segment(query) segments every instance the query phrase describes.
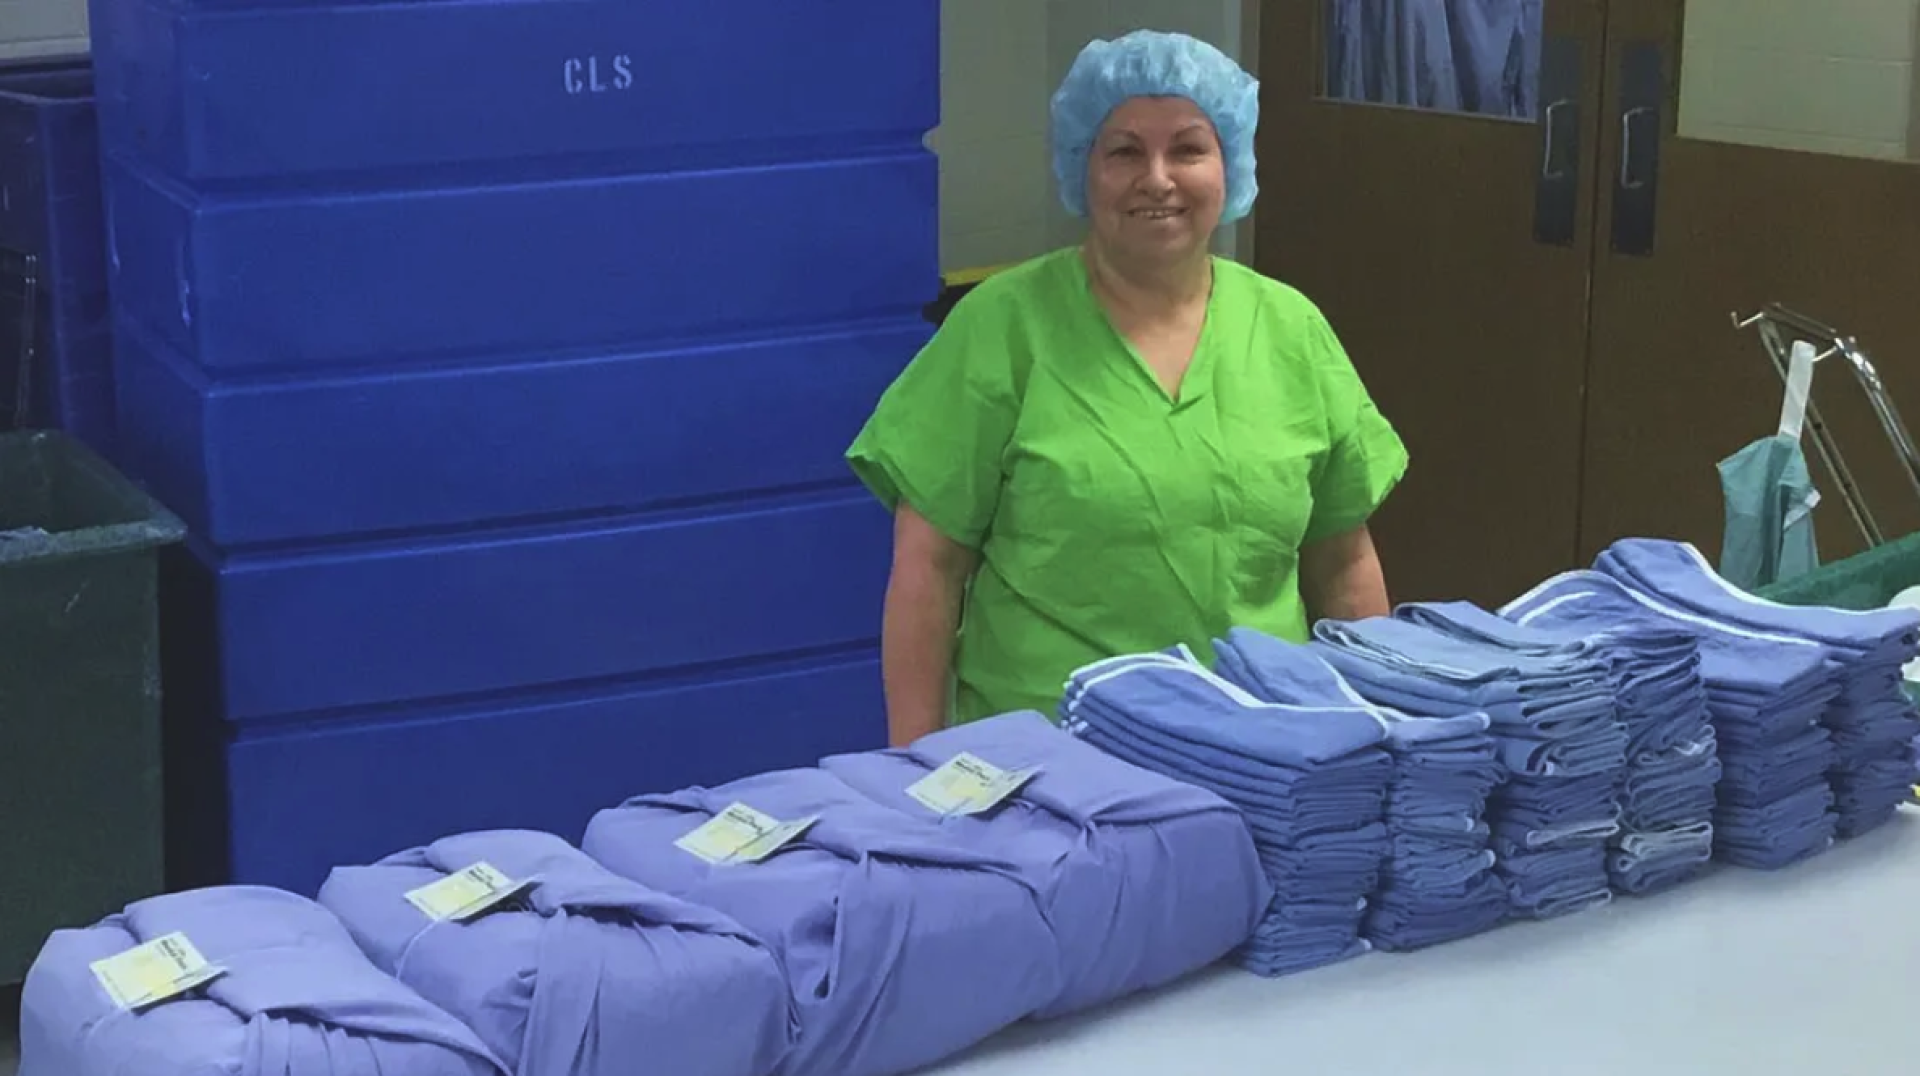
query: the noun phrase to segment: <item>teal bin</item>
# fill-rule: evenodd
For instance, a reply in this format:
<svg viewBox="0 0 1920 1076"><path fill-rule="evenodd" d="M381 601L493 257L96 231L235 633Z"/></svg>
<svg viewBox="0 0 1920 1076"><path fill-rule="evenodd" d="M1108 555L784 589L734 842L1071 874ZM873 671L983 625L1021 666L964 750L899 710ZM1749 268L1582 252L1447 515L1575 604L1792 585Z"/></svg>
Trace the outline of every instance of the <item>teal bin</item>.
<svg viewBox="0 0 1920 1076"><path fill-rule="evenodd" d="M1901 591L1920 584L1920 532L1856 555L1824 565L1808 573L1758 590L1758 596L1783 604L1808 606L1815 605L1856 610L1883 608Z"/></svg>
<svg viewBox="0 0 1920 1076"><path fill-rule="evenodd" d="M0 872L0 985L18 984L49 933L62 926L84 924L163 888L157 587L159 551L185 537L183 524L73 437L51 431L0 434L0 820Z"/></svg>
<svg viewBox="0 0 1920 1076"><path fill-rule="evenodd" d="M1756 591L1762 598L1789 605L1815 605L1855 610L1884 609L1899 592L1920 584L1920 532L1821 567L1809 573ZM1910 680L1905 686L1909 696L1920 702L1920 692ZM1915 788L1915 801L1920 803L1920 787Z"/></svg>

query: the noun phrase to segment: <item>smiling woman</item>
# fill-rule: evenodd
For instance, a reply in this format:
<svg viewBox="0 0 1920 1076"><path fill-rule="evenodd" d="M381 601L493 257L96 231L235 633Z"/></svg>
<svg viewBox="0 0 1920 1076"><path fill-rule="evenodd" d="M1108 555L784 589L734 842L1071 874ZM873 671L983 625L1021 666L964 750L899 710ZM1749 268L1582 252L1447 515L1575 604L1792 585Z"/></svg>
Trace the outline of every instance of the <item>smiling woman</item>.
<svg viewBox="0 0 1920 1076"><path fill-rule="evenodd" d="M1144 31L1088 45L1052 99L1054 171L1063 205L1088 221L1084 241L992 276L960 300L933 339L887 392L847 456L855 472L896 516L894 564L883 616L883 663L891 738L904 745L945 725L1023 709L1052 713L1071 670L1104 657L1186 644L1205 658L1212 640L1237 625L1300 640L1312 619L1385 613L1389 599L1366 523L1404 473L1408 457L1317 308L1297 291L1209 253L1215 230L1248 215L1256 196L1254 144L1259 84L1217 48L1188 36Z"/></svg>

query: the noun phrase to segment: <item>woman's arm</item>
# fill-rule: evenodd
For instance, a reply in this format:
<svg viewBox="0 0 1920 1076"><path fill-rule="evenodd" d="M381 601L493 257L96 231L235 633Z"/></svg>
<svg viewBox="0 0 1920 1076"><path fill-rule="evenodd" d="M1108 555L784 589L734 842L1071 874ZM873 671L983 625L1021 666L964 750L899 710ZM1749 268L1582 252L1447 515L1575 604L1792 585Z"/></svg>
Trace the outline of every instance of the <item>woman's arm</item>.
<svg viewBox="0 0 1920 1076"><path fill-rule="evenodd" d="M890 745L900 747L944 727L948 711L950 676L965 587L978 563L978 553L943 535L903 501L896 510L893 563L883 611L882 640L882 668Z"/></svg>
<svg viewBox="0 0 1920 1076"><path fill-rule="evenodd" d="M1382 568L1368 526L1362 526L1303 546L1300 551L1300 575L1302 596L1306 604L1310 622L1324 619L1351 620L1388 615L1391 611Z"/></svg>

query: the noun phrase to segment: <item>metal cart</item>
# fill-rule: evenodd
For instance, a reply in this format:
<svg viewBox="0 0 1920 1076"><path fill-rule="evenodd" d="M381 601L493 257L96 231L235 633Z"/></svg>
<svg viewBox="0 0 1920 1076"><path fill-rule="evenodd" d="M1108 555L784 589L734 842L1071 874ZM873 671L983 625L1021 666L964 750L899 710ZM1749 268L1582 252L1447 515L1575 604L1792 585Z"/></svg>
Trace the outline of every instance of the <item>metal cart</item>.
<svg viewBox="0 0 1920 1076"><path fill-rule="evenodd" d="M1810 573L1760 589L1758 596L1789 605L1815 605L1860 610L1882 608L1907 587L1920 585L1920 532L1888 541L1816 404L1810 396L1806 430L1867 546L1866 552L1824 565ZM1920 452L1867 352L1852 338L1811 317L1776 304L1747 317L1733 316L1737 329L1757 331L1781 379L1786 380L1792 345L1800 339L1816 346L1816 373L1832 359L1843 359L1866 396L1915 494L1920 498ZM1910 681L1907 690L1920 702L1920 690ZM1920 803L1919 784L1909 802Z"/></svg>

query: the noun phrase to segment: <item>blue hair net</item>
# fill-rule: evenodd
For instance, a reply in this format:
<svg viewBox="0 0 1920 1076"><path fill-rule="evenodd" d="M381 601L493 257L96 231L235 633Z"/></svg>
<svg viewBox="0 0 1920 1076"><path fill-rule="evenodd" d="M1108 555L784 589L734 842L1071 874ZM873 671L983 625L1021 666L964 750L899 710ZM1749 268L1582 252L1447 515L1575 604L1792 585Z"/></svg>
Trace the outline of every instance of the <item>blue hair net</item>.
<svg viewBox="0 0 1920 1076"><path fill-rule="evenodd" d="M1129 98L1141 96L1184 97L1200 108L1216 129L1224 154L1226 189L1223 224L1241 219L1250 212L1258 192L1254 138L1259 113L1259 82L1217 47L1183 34L1139 30L1112 41L1095 40L1084 48L1052 99L1052 147L1054 171L1065 208L1076 216L1086 217L1088 160L1093 142L1111 112Z"/></svg>

